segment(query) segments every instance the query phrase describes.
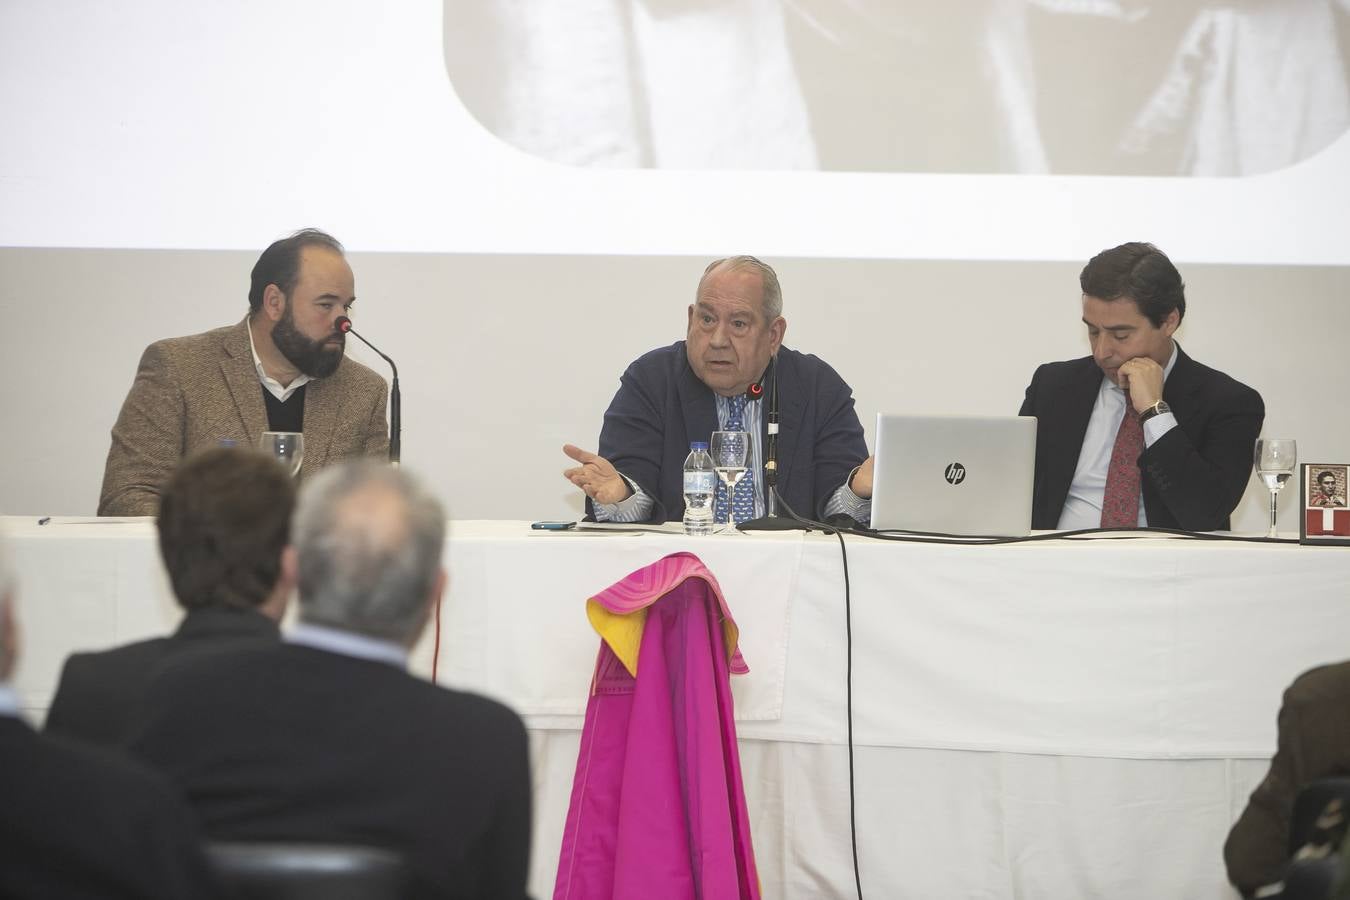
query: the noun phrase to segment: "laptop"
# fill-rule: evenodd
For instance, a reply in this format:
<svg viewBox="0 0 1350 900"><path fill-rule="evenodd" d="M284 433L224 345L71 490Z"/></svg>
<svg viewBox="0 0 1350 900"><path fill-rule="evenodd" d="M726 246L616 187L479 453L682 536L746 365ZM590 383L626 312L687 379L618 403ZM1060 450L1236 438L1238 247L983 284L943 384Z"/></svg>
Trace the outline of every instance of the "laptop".
<svg viewBox="0 0 1350 900"><path fill-rule="evenodd" d="M922 416L878 414L875 435L875 458L871 527L878 530L905 530L959 535L1026 536L1031 526L1037 420L1033 417Z"/></svg>

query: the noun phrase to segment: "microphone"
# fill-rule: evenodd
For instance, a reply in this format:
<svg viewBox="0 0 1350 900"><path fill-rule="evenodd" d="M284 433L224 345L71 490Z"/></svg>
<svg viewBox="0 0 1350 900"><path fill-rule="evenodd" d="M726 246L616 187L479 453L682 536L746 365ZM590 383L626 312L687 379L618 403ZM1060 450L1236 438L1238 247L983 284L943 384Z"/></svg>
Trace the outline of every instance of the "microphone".
<svg viewBox="0 0 1350 900"><path fill-rule="evenodd" d="M389 458L392 465L399 466L401 454L401 396L397 366L391 358L381 351L354 329L350 318L344 315L337 318L334 323L337 331L343 334L352 334L389 364L393 373L393 377L390 398L390 429Z"/></svg>

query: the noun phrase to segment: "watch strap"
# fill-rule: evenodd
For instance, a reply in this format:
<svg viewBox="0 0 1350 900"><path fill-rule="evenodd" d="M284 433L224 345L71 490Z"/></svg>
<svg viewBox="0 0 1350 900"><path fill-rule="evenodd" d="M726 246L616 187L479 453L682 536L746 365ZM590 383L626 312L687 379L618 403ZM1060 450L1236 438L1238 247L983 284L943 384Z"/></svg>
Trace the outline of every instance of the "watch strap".
<svg viewBox="0 0 1350 900"><path fill-rule="evenodd" d="M1140 413L1138 417L1141 424L1158 415L1171 412L1170 407L1164 400L1158 400Z"/></svg>

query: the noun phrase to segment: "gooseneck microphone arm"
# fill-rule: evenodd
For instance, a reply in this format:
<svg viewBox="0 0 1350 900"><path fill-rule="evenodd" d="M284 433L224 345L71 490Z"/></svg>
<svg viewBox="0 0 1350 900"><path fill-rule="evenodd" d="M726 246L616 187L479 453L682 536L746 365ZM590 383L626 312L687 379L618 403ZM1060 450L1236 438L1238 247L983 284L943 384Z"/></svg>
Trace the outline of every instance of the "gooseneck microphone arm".
<svg viewBox="0 0 1350 900"><path fill-rule="evenodd" d="M762 517L745 522L737 526L738 530L749 531L811 529L812 525L795 513L779 494L777 487L777 438L779 430L780 414L776 357L772 357L763 381L769 381L764 470L765 506L766 514ZM782 515L779 511L780 505L788 515Z"/></svg>
<svg viewBox="0 0 1350 900"><path fill-rule="evenodd" d="M401 456L401 396L397 366L391 358L376 347L353 328L350 318L346 316L340 316L335 321L335 329L341 333L353 335L388 363L391 368L393 375L390 397L390 427L389 460L395 466L399 465Z"/></svg>
<svg viewBox="0 0 1350 900"><path fill-rule="evenodd" d="M770 388L766 430L767 436L764 468L765 488L766 517L777 517L777 450L776 445L779 428L779 407L778 384L776 369L776 356L770 358L769 364L772 380Z"/></svg>

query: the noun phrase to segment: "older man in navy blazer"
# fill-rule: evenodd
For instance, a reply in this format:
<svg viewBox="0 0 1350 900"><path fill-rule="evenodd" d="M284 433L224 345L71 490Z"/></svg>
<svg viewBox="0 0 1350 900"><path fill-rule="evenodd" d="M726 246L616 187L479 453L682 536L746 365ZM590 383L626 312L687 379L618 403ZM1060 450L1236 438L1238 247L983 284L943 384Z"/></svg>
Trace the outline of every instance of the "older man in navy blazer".
<svg viewBox="0 0 1350 900"><path fill-rule="evenodd" d="M776 388L780 406L780 429L777 438L778 493L800 515L820 517L844 513L861 522L870 519L871 465L849 385L823 360L781 346L786 327L778 278L772 268L752 256L737 256L715 261L706 268L688 312L687 339L645 354L629 366L605 415L597 454L569 444L563 450L579 464L564 475L587 493L589 509L597 520L625 522L678 520L683 514L682 467L693 441L707 441L716 430L745 430L751 434L752 451L746 480L754 491L744 490L735 519L764 514L766 507L763 478L768 421L763 400ZM766 388L764 395L751 390L756 384Z"/></svg>

